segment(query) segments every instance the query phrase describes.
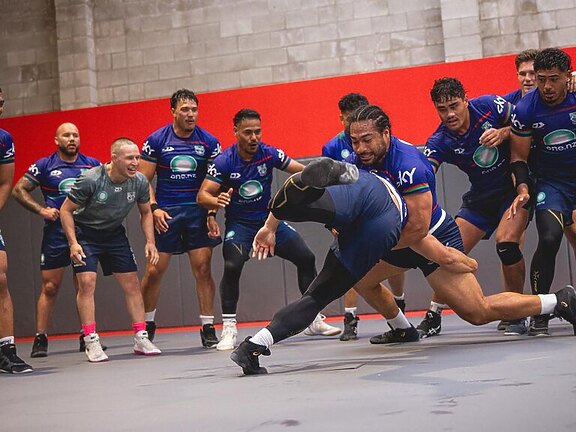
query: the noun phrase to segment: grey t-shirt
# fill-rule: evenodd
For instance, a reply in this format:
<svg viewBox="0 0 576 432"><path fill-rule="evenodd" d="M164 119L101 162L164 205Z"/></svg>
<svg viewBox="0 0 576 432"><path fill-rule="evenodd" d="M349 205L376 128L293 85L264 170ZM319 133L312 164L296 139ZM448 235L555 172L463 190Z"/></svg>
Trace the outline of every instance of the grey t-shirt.
<svg viewBox="0 0 576 432"><path fill-rule="evenodd" d="M104 230L112 230L120 226L134 205L149 202L150 198L148 181L142 173L138 172L136 176L121 183L113 183L106 172L107 164L86 171L78 178L68 194L68 198L80 207L74 214L75 222L93 229Z"/></svg>

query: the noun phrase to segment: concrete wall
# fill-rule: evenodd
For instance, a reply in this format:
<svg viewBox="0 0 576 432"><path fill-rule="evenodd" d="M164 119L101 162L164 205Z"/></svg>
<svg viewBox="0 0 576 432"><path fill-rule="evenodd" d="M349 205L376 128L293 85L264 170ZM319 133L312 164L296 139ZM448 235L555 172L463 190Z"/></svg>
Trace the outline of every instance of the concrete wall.
<svg viewBox="0 0 576 432"><path fill-rule="evenodd" d="M201 92L284 82L448 61L464 60L517 52L521 49L576 45L576 0L200 0L192 1L168 0L0 0L0 13L3 23L0 33L0 84L8 101L5 116L84 107L169 96L177 88L186 86Z"/></svg>

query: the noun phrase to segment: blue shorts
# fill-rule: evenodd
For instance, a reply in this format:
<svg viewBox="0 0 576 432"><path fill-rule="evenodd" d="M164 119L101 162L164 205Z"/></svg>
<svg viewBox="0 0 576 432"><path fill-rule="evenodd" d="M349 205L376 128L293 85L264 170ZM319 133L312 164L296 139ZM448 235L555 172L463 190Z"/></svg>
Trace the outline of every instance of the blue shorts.
<svg viewBox="0 0 576 432"><path fill-rule="evenodd" d="M116 229L111 231L97 230L76 224L76 234L78 242L81 245L86 257L82 260L87 264L83 265L73 264L73 269L75 273L88 272L96 272L99 261L102 268L103 274L106 276L116 273L128 273L137 271L137 265L136 260L126 235L124 226L120 226Z"/></svg>
<svg viewBox="0 0 576 432"><path fill-rule="evenodd" d="M384 260L390 264L402 268L420 268L425 278L439 267L439 265L431 261L409 248L400 249L392 251ZM443 245L455 248L464 253L463 242L457 225L454 220L449 214L445 213L446 217L438 227L433 231L432 235L438 239Z"/></svg>
<svg viewBox="0 0 576 432"><path fill-rule="evenodd" d="M564 179L548 179L538 178L535 186L536 196L536 211L547 210L556 210L563 214L564 226L568 226L572 224L572 212L576 206L576 180Z"/></svg>
<svg viewBox="0 0 576 432"><path fill-rule="evenodd" d="M211 239L208 235L208 231L206 222L207 216L207 210L200 206L196 205L184 205L180 206L163 207L162 210L166 211L173 219L168 220L169 229L164 233L159 234L155 233L156 246L159 252L175 254L181 254L191 250L207 247L214 247L221 243L221 239Z"/></svg>
<svg viewBox="0 0 576 432"><path fill-rule="evenodd" d="M226 231L224 241L240 245L247 251L251 250L254 238L258 230L263 226L265 221L231 221L226 223ZM282 221L279 225L276 232L276 245L279 246L286 242L289 239L296 236L300 237L299 233L294 228L284 221Z"/></svg>
<svg viewBox="0 0 576 432"><path fill-rule="evenodd" d="M41 270L48 270L62 268L69 266L71 262L69 248L67 240L60 222L46 223L43 230L43 237L41 246L40 265Z"/></svg>
<svg viewBox="0 0 576 432"><path fill-rule="evenodd" d="M516 190L510 189L511 190L500 193L481 194L471 191L464 194L462 198L462 205L455 218L462 218L486 233L483 239L489 239L498 226L503 216L514 200L517 195Z"/></svg>
<svg viewBox="0 0 576 432"><path fill-rule="evenodd" d="M332 226L340 233L331 248L339 260L357 280L361 279L380 259L384 258L397 243L399 239L402 227L402 220L400 212L394 203L386 187L377 177L371 174L364 175L362 171L358 181L350 185L336 186L330 186L326 189L334 203L335 211L335 217Z"/></svg>

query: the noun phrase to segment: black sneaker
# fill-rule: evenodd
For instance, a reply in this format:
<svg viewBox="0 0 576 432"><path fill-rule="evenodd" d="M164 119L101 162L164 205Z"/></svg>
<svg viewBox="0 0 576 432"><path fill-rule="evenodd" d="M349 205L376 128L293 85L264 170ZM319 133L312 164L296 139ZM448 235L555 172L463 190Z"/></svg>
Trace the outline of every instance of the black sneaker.
<svg viewBox="0 0 576 432"><path fill-rule="evenodd" d="M441 314L430 310L428 310L423 320L417 327L417 329L420 334L421 338L425 338L430 337L437 335L441 332Z"/></svg>
<svg viewBox="0 0 576 432"><path fill-rule="evenodd" d="M502 320L498 323L497 328L497 330L500 331L506 331L510 322L508 321Z"/></svg>
<svg viewBox="0 0 576 432"><path fill-rule="evenodd" d="M33 372L33 368L29 365L25 363L22 359L17 356L16 347L14 344L5 344L0 347L0 372L4 373L17 374L28 373Z"/></svg>
<svg viewBox="0 0 576 432"><path fill-rule="evenodd" d="M260 366L258 357L261 355L268 356L271 354L270 350L263 346L250 342L249 340L251 336L248 336L231 354L229 358L241 367L245 375L252 375L267 374L266 368Z"/></svg>
<svg viewBox="0 0 576 432"><path fill-rule="evenodd" d="M549 315L535 315L537 316L531 317L529 325L528 334L530 336L549 336L548 324L550 317Z"/></svg>
<svg viewBox="0 0 576 432"><path fill-rule="evenodd" d="M576 336L576 291L573 286L567 285L560 290L556 292L557 304L554 310L554 315L569 322L573 325L574 333Z"/></svg>
<svg viewBox="0 0 576 432"><path fill-rule="evenodd" d="M32 351L30 356L33 358L47 357L48 353L48 338L46 334L36 334L33 344Z"/></svg>
<svg viewBox="0 0 576 432"><path fill-rule="evenodd" d="M326 157L322 157L309 163L302 172L300 178L303 184L309 186L319 188L323 188L330 185L343 184L350 184L356 182L359 176L358 168L354 165L344 162L334 160Z"/></svg>
<svg viewBox="0 0 576 432"><path fill-rule="evenodd" d="M148 339L151 341L153 341L155 336L156 328L157 328L155 322L153 321L146 321L146 330L148 334Z"/></svg>
<svg viewBox="0 0 576 432"><path fill-rule="evenodd" d="M84 340L84 336L85 336L83 332L81 332L79 338L79 352L85 352L86 346L86 344ZM101 347L103 351L106 351L107 350L107 346L101 342L100 343Z"/></svg>
<svg viewBox="0 0 576 432"><path fill-rule="evenodd" d="M523 335L527 333L527 329L525 319L520 319L516 320L510 320L507 328L504 333L504 335L509 336L518 336Z"/></svg>
<svg viewBox="0 0 576 432"><path fill-rule="evenodd" d="M355 316L351 313L347 312L344 316L344 329L339 339L341 341L358 340L357 331L357 326L360 319L359 317Z"/></svg>
<svg viewBox="0 0 576 432"><path fill-rule="evenodd" d="M398 328L397 329L393 329L383 334L374 336L370 338L370 344L384 344L399 343L414 342L419 340L420 336L419 332L411 324L410 328L406 328L402 329Z"/></svg>
<svg viewBox="0 0 576 432"><path fill-rule="evenodd" d="M215 328L213 324L204 324L200 332L201 340L203 347L208 348L215 348L219 341L216 335Z"/></svg>
<svg viewBox="0 0 576 432"><path fill-rule="evenodd" d="M395 300L395 302L398 307L402 312L404 314L406 306L406 303L404 299L400 299L394 298Z"/></svg>

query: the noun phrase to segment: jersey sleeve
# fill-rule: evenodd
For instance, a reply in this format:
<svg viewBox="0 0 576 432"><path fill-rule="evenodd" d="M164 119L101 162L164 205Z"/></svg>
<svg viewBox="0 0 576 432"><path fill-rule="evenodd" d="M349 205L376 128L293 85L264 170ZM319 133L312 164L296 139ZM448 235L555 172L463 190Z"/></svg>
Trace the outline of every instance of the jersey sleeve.
<svg viewBox="0 0 576 432"><path fill-rule="evenodd" d="M519 101L515 108L515 109L511 116L511 132L516 135L522 137L532 137L532 121L530 113L529 115L530 104L529 100L530 94Z"/></svg>
<svg viewBox="0 0 576 432"><path fill-rule="evenodd" d="M1 131L4 132L0 136L0 165L9 164L14 163L15 149L13 139L11 135L5 131Z"/></svg>
<svg viewBox="0 0 576 432"><path fill-rule="evenodd" d="M400 185L398 189L401 195L407 195L427 192L431 190L428 177L430 173L430 167L425 165L425 161L421 160L410 170L402 171L400 175Z"/></svg>
<svg viewBox="0 0 576 432"><path fill-rule="evenodd" d="M156 136L157 135L151 134L147 139L142 145L141 154L142 159L149 162L153 163L157 163L160 152L159 145L160 145L159 141Z"/></svg>
<svg viewBox="0 0 576 432"><path fill-rule="evenodd" d="M220 154L210 163L208 165L206 179L213 181L222 185L228 178L229 180L230 170L226 162L226 158L224 154Z"/></svg>
<svg viewBox="0 0 576 432"><path fill-rule="evenodd" d="M269 147L273 158L274 164L273 162L274 167L281 170L285 170L288 166L292 160L282 149L271 147Z"/></svg>
<svg viewBox="0 0 576 432"><path fill-rule="evenodd" d="M24 177L32 183L37 186L41 184L44 176L47 158L43 158L38 160L29 166L27 171L25 172Z"/></svg>
<svg viewBox="0 0 576 432"><path fill-rule="evenodd" d="M514 105L501 96L496 95L492 95L490 98L490 104L494 110L499 123L498 126L500 128L505 127L510 125L511 117L514 111Z"/></svg>
<svg viewBox="0 0 576 432"><path fill-rule="evenodd" d="M424 148L423 152L429 162L434 168L437 172L442 163L449 162L448 154L443 143L442 134L438 132L432 135L427 141Z"/></svg>
<svg viewBox="0 0 576 432"><path fill-rule="evenodd" d="M88 202L96 190L96 180L91 176L89 177L82 173L76 180L71 189L68 195L68 197L71 201L80 206L85 206Z"/></svg>
<svg viewBox="0 0 576 432"><path fill-rule="evenodd" d="M210 151L209 162L214 160L216 157L222 153L222 150L220 142L214 137L212 137L212 139L210 143Z"/></svg>
<svg viewBox="0 0 576 432"><path fill-rule="evenodd" d="M137 200L138 204L144 204L150 201L149 183L145 176L143 175L139 175L138 178L138 193Z"/></svg>

